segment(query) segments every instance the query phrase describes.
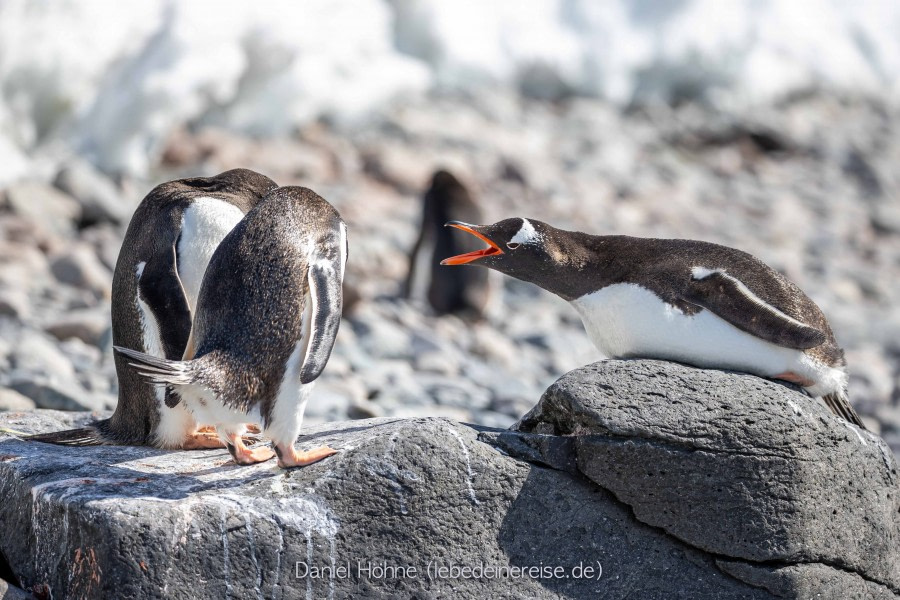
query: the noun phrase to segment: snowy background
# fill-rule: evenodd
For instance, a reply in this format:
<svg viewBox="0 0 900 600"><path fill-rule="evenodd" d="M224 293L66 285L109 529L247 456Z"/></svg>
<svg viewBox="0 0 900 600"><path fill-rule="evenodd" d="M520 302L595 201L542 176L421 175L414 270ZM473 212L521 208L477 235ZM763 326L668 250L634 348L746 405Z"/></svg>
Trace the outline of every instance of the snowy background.
<svg viewBox="0 0 900 600"><path fill-rule="evenodd" d="M791 0L608 0L325 0L246 2L0 0L0 408L55 407L102 409L116 402L108 326L110 276L131 210L155 183L180 176L207 175L238 166L254 168L282 183L310 185L336 205L352 228L348 282L363 298L345 323L310 416L315 420L387 414L438 414L505 427L535 403L543 389L563 372L597 358L575 314L560 299L508 279L488 321L472 325L451 317L434 318L423 304L397 298L418 224L421 194L433 169L447 165L470 185L491 220L519 214L591 232L705 239L746 249L791 276L823 307L848 353L852 399L869 424L900 449L900 313L894 308L900 292L900 3L888 1Z"/></svg>
<svg viewBox="0 0 900 600"><path fill-rule="evenodd" d="M322 116L348 124L396 99L436 89L477 90L489 84L513 88L532 98L556 99L578 94L607 99L623 107L634 103L700 100L724 107L744 107L819 88L896 98L900 87L900 4L887 0L793 0L623 0L600 2L589 0L457 0L319 0L248 3L237 0L177 2L138 0L122 3L99 0L4 0L0 5L0 182L9 181L35 169L34 160L76 152L107 171L143 175L155 164L169 135L181 124L216 125L253 135L283 134Z"/></svg>

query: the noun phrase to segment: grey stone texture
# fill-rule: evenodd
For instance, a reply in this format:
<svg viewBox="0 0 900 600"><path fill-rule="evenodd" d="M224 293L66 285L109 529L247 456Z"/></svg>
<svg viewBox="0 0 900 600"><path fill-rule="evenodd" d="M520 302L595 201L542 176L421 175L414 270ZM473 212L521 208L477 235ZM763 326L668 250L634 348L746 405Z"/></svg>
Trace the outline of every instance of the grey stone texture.
<svg viewBox="0 0 900 600"><path fill-rule="evenodd" d="M832 597L856 598L861 588L876 596L900 591L900 498L896 460L883 440L832 415L822 402L784 385L744 374L697 369L662 361L602 361L568 373L548 389L539 404L513 427L518 431L573 437L578 470L629 507L637 519L717 558L721 568L739 579L777 593L792 589L800 597L809 597L801 590L817 590Z"/></svg>
<svg viewBox="0 0 900 600"><path fill-rule="evenodd" d="M701 370L659 361L605 361L562 376L512 431L469 425L442 418L380 418L307 426L298 443L304 449L328 443L338 454L301 470L283 471L270 462L247 467L234 466L226 450L170 451L131 447L61 447L22 440L21 435L76 426L100 415L46 410L0 414L0 565L7 564L19 587L56 598L138 597L143 598L640 598L644 599L895 598L900 590L897 465L883 440L834 418L821 403L783 385L743 374Z"/></svg>

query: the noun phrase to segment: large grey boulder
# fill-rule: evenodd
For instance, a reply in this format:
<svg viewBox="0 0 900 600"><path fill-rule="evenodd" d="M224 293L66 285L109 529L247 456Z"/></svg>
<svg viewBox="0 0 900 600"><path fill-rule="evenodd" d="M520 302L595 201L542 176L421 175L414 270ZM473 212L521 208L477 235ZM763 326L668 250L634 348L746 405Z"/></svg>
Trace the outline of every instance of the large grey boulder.
<svg viewBox="0 0 900 600"><path fill-rule="evenodd" d="M878 597L900 593L900 493L896 460L883 440L834 416L821 402L780 384L748 375L697 369L661 361L605 361L568 373L547 390L539 404L513 427L519 431L573 437L578 470L629 507L637 519L715 557L718 568L745 582L788 597L812 597L816 592L832 598Z"/></svg>
<svg viewBox="0 0 900 600"><path fill-rule="evenodd" d="M284 472L272 463L235 467L223 451L172 452L130 447L64 448L20 440L8 430L30 432L57 430L87 419L85 415L50 411L0 413L0 557L21 587L55 597L276 598L633 598L650 599L895 598L898 594L898 490L896 464L880 439L840 423L815 401L783 386L746 375L700 370L654 361L611 361L576 370L558 381L514 431L479 428L440 418L373 419L306 427L299 443L305 448L328 443L340 453L308 468Z"/></svg>
<svg viewBox="0 0 900 600"><path fill-rule="evenodd" d="M328 443L341 452L308 468L285 472L270 463L248 467L234 467L225 451L170 452L130 447L66 448L24 441L0 432L0 553L21 586L57 598L396 598L696 598L739 599L772 598L770 593L741 581L716 564L719 558L693 548L661 530L637 522L628 507L573 471L573 448L570 439L502 431L484 431L444 419L376 419L310 427L300 439L303 447ZM40 411L0 414L0 428L31 432L52 430L85 420L83 414ZM536 460L556 462L567 472L514 458L500 448L514 448ZM483 569L506 569L502 577ZM530 575L509 569L537 569Z"/></svg>

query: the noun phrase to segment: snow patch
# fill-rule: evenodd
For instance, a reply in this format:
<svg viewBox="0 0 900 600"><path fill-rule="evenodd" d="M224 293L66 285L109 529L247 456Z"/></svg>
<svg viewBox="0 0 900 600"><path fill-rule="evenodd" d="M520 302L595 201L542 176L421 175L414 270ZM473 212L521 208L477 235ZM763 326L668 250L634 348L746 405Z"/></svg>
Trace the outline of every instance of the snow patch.
<svg viewBox="0 0 900 600"><path fill-rule="evenodd" d="M900 3L878 1L688 0L670 3L579 0L304 0L271 0L263 12L251 3L232 0L181 2L162 0L51 2L6 0L0 4L0 184L23 175L38 155L84 154L104 170L143 174L154 164L173 129L184 124L214 124L254 134L284 133L323 114L338 121L354 120L401 94L418 94L435 87L469 89L486 84L516 87L527 95L551 98L573 93L602 97L621 103L701 97L713 103L746 105L770 100L814 86L897 98L900 86Z"/></svg>

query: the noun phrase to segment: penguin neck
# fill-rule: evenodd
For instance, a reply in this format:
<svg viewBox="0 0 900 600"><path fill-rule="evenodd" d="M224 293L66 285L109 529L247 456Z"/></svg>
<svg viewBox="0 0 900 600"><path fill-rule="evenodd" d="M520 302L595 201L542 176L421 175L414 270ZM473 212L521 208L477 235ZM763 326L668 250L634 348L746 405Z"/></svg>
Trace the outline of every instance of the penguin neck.
<svg viewBox="0 0 900 600"><path fill-rule="evenodd" d="M530 281L568 301L574 300L608 285L622 280L630 269L628 262L627 241L634 239L623 236L594 236L579 232L565 232L555 237L547 244L547 251L552 266L548 269L535 270L534 277Z"/></svg>

